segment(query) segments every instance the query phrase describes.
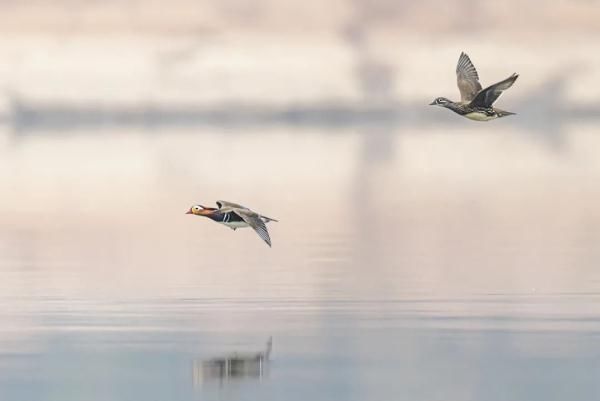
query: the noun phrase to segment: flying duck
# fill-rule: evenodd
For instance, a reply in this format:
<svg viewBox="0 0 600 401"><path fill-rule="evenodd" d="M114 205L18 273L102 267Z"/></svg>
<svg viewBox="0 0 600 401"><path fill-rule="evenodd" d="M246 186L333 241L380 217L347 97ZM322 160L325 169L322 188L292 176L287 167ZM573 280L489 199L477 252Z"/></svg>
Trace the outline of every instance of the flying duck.
<svg viewBox="0 0 600 401"><path fill-rule="evenodd" d="M238 228L252 227L261 238L271 247L271 240L265 224L271 221L278 222L278 220L261 215L241 205L225 201L220 200L216 202L218 208L212 208L203 206L198 204L191 207L186 213L201 216L207 217L234 230Z"/></svg>
<svg viewBox="0 0 600 401"><path fill-rule="evenodd" d="M515 73L504 80L483 89L479 81L479 77L475 67L466 53L462 52L459 58L456 70L458 87L461 94L461 102L455 102L443 97L436 98L430 105L435 105L447 108L469 119L477 121L487 121L515 114L511 112L506 111L492 107L493 103L499 98L503 91L511 87L519 75Z"/></svg>

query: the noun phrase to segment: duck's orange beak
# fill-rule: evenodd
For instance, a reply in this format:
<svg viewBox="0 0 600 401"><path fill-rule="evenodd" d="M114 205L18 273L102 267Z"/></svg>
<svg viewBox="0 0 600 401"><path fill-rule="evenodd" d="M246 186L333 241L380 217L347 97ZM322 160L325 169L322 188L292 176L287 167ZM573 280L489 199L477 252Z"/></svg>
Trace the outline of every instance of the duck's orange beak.
<svg viewBox="0 0 600 401"><path fill-rule="evenodd" d="M193 214L192 211L191 207L185 214Z"/></svg>

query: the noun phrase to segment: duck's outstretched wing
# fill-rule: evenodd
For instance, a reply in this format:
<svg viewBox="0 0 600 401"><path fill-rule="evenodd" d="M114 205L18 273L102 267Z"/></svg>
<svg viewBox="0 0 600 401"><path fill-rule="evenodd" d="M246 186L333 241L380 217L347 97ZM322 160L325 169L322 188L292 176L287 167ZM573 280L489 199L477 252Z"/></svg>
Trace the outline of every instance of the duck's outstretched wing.
<svg viewBox="0 0 600 401"><path fill-rule="evenodd" d="M234 203L221 200L217 200L216 203L219 209L221 209L224 211L229 211L235 209L247 209L247 208L241 205Z"/></svg>
<svg viewBox="0 0 600 401"><path fill-rule="evenodd" d="M506 79L490 86L480 91L470 103L471 106L484 107L491 107L495 101L499 98L503 91L511 87L520 75L515 73Z"/></svg>
<svg viewBox="0 0 600 401"><path fill-rule="evenodd" d="M466 53L462 52L459 58L456 69L457 83L461 96L461 101L466 102L473 100L479 91L481 91L482 87L479 81L477 70Z"/></svg>
<svg viewBox="0 0 600 401"><path fill-rule="evenodd" d="M244 208L240 209L236 208L232 211L245 221L248 225L254 229L261 239L263 239L271 248L271 240L264 221L261 216L250 210Z"/></svg>

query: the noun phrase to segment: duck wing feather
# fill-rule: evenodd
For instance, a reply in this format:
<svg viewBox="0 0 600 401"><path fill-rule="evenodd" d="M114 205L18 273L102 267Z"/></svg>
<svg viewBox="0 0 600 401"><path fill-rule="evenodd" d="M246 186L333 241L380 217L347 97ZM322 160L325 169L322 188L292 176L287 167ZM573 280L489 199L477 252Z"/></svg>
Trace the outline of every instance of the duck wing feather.
<svg viewBox="0 0 600 401"><path fill-rule="evenodd" d="M246 208L234 208L233 213L237 214L243 220L251 227L252 227L262 240L266 242L269 247L271 247L271 240L265 223L260 215Z"/></svg>
<svg viewBox="0 0 600 401"><path fill-rule="evenodd" d="M481 91L482 87L479 81L479 77L475 67L466 53L462 52L459 58L456 69L457 83L461 96L461 102L469 102L474 99L477 93Z"/></svg>

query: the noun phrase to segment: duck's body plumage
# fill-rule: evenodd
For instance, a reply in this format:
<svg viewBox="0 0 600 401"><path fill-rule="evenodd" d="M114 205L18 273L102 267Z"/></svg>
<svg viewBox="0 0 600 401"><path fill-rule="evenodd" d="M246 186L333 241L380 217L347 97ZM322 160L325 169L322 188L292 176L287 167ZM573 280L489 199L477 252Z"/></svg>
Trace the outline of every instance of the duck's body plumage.
<svg viewBox="0 0 600 401"><path fill-rule="evenodd" d="M222 212L218 209L214 209L214 213L204 215L214 221L235 229L236 228L248 227L248 224L238 215L232 211L230 212Z"/></svg>
<svg viewBox="0 0 600 401"><path fill-rule="evenodd" d="M191 207L187 214L192 214L207 217L214 221L222 224L234 230L239 228L252 227L263 240L271 247L271 240L268 231L266 227L266 223L273 221L277 222L277 220L259 214L241 205L225 201L216 201L218 208L208 208L201 205L195 205Z"/></svg>
<svg viewBox="0 0 600 401"><path fill-rule="evenodd" d="M460 56L456 67L457 83L461 96L461 102L454 102L446 98L441 97L434 100L430 105L436 105L447 108L469 119L477 121L487 121L515 114L510 112L499 109L493 107L493 103L499 98L503 91L511 87L519 76L516 73L504 80L483 89L479 81L479 77L476 69L467 54L463 52Z"/></svg>

